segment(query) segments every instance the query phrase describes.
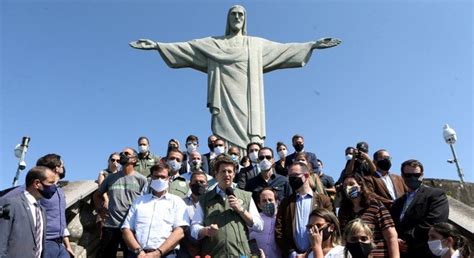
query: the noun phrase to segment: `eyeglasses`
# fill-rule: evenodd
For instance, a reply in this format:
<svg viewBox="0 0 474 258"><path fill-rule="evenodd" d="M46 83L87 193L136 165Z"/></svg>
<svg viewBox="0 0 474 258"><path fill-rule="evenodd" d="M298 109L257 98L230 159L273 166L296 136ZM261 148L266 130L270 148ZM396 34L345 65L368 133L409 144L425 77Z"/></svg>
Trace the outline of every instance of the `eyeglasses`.
<svg viewBox="0 0 474 258"><path fill-rule="evenodd" d="M270 155L262 155L257 157L259 158L257 159L261 160L268 159L266 160L271 160L272 158L272 156Z"/></svg>
<svg viewBox="0 0 474 258"><path fill-rule="evenodd" d="M416 174L411 173L405 174L407 173L403 173L402 176L406 178L414 178L412 177L417 178L418 178L423 174L419 173L414 173Z"/></svg>
<svg viewBox="0 0 474 258"><path fill-rule="evenodd" d="M119 159L115 159L111 158L110 161L113 162L119 162Z"/></svg>

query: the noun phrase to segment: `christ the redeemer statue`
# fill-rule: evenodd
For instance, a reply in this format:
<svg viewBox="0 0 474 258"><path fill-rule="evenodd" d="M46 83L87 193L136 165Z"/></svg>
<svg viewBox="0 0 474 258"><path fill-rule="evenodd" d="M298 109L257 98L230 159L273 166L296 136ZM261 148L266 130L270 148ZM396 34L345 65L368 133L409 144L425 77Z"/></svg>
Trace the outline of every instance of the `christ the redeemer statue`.
<svg viewBox="0 0 474 258"><path fill-rule="evenodd" d="M283 44L256 37L247 36L246 23L246 11L244 7L237 5L229 8L225 36L211 37L176 43L161 43L146 39L141 39L129 44L135 48L145 50L158 50L161 56L169 67L174 68L190 67L208 74L208 84L207 105L212 115L212 132L225 140L230 144L245 149L249 142L262 142L265 137L265 119L263 73L279 69L305 66L310 58L313 49L322 49L337 46L342 41L331 38L324 38L315 42Z"/></svg>

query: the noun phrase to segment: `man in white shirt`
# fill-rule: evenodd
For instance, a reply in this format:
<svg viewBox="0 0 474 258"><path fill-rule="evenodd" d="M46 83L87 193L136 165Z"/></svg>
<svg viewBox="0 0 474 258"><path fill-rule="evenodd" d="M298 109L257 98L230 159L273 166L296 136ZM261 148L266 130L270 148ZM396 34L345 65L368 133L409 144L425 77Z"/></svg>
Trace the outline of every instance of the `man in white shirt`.
<svg viewBox="0 0 474 258"><path fill-rule="evenodd" d="M167 192L170 175L169 174L170 169L168 165L164 164L156 164L151 169L151 181L150 185L151 193L141 196L134 201L122 226L123 237L125 242L128 247L137 257L142 255L151 253L157 257L175 257L177 254L175 248L183 237L185 228L189 226L189 218L186 211L186 206L183 200L177 196Z"/></svg>

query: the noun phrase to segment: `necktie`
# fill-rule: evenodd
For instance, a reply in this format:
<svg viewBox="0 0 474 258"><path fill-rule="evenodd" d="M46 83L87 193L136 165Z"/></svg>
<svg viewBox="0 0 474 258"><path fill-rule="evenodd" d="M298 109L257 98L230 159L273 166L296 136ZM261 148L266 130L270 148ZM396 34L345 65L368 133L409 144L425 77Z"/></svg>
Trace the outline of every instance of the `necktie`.
<svg viewBox="0 0 474 258"><path fill-rule="evenodd" d="M37 246L35 256L36 258L40 258L41 256L41 249L40 247L42 243L41 244L42 230L42 222L40 214L40 208L38 204L39 203L35 203L35 213L36 217L35 232L35 241Z"/></svg>

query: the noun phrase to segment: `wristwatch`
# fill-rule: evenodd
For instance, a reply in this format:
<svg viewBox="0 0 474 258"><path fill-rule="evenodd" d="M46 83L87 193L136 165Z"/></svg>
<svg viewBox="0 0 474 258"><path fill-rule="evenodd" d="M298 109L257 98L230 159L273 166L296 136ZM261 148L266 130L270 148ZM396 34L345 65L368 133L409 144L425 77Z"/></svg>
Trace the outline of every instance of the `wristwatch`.
<svg viewBox="0 0 474 258"><path fill-rule="evenodd" d="M138 255L144 250L140 247L135 249L134 248L133 253L136 255Z"/></svg>

